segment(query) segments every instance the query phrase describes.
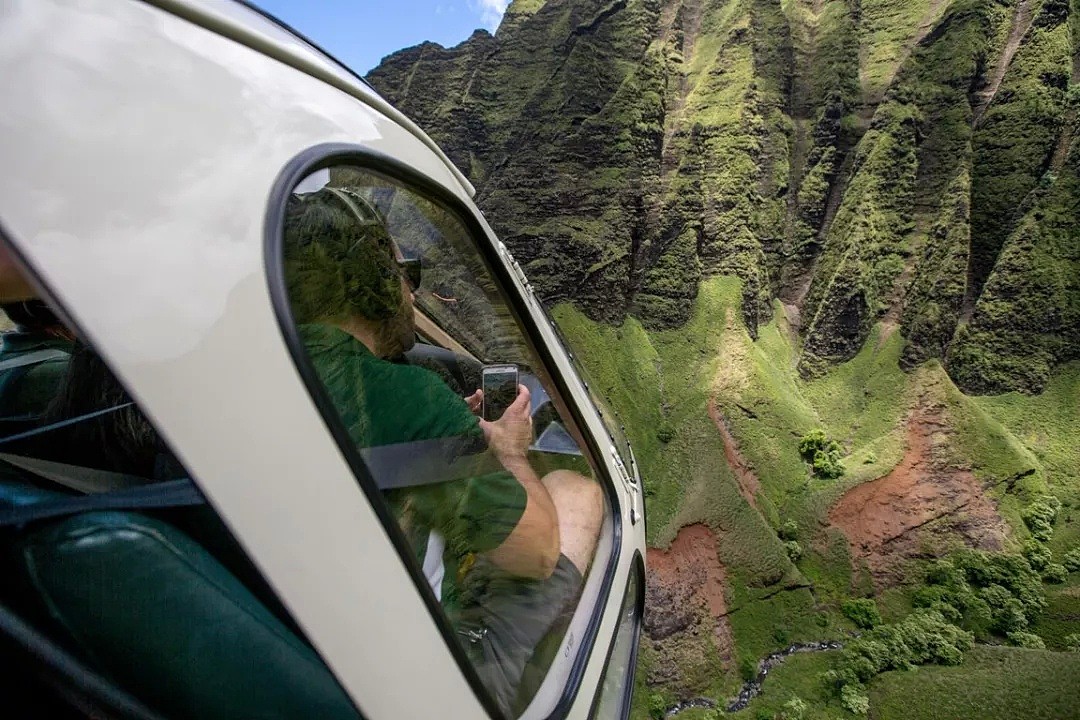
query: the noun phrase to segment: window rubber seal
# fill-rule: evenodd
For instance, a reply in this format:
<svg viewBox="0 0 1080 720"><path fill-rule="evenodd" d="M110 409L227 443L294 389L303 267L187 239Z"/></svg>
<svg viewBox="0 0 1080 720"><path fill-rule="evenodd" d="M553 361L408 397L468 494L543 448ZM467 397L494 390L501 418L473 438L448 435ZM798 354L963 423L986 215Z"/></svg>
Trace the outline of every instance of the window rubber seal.
<svg viewBox="0 0 1080 720"><path fill-rule="evenodd" d="M251 0L235 0L239 5L243 6L276 26L281 30L294 36L329 61L374 92L374 87L356 70L352 68L307 36L273 14L263 9Z"/></svg>
<svg viewBox="0 0 1080 720"><path fill-rule="evenodd" d="M347 164L383 175L441 204L464 224L500 291L508 300L514 319L545 366L553 367L553 354L540 339L539 330L526 305L524 297L505 288L516 286L496 250L496 238L487 232L474 211L441 184L396 159L374 149L348 143L324 143L309 147L292 158L278 175L270 192L264 226L264 267L273 309L290 356L320 415L417 588L440 634L474 693L491 718L504 717L478 676L427 582L413 552L342 423L307 356L295 322L288 295L283 262L284 215L287 199L300 181L315 171ZM562 694L545 720L556 720L565 717L576 698L594 646L616 573L622 540L622 508L602 450L590 432L582 432L587 446L595 459L600 482L612 512L612 548L606 562L600 592ZM565 379L556 373L549 375L563 397L572 397ZM588 427L575 402L566 403L578 427Z"/></svg>
<svg viewBox="0 0 1080 720"><path fill-rule="evenodd" d="M636 626L632 639L632 644L628 667L627 681L623 687L620 707L623 711L620 720L626 720L629 716L632 705L632 701L640 641L640 632L644 614L646 580L644 562L640 551L636 550L632 562L620 609L624 608L630 584L636 575L638 582L633 620ZM608 650L604 664L605 672L598 687L588 714L589 720L596 720L602 696L604 680L617 644L620 626L616 626L616 631Z"/></svg>

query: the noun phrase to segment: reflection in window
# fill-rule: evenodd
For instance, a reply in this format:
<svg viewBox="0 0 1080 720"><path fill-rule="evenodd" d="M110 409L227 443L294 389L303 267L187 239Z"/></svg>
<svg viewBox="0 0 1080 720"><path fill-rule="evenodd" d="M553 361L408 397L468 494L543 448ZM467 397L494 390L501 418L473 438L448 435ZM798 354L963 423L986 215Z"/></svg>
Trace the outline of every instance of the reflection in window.
<svg viewBox="0 0 1080 720"><path fill-rule="evenodd" d="M464 224L443 205L391 179L358 167L332 167L319 178L310 177L299 183L284 209L284 274L294 321L308 356L353 445L382 494L458 641L501 710L517 716L528 704L552 662L592 562L607 506L573 425ZM504 384L509 372L517 389L502 403L484 378L498 376Z"/></svg>
<svg viewBox="0 0 1080 720"><path fill-rule="evenodd" d="M619 720L628 717L632 696L633 665L636 661L637 644L641 614L642 575L639 565L635 565L631 572L630 579L620 613L620 617L613 648L605 672L600 691L599 703L593 716L594 720Z"/></svg>

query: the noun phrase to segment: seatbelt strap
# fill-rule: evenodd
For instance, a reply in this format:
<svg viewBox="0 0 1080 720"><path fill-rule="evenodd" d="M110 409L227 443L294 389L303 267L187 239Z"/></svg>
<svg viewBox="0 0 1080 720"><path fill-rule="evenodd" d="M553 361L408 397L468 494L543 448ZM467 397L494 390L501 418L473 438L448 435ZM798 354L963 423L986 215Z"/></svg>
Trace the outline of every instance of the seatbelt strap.
<svg viewBox="0 0 1080 720"><path fill-rule="evenodd" d="M8 454L0 454L0 459L63 486L90 494L39 502L0 510L0 528L88 512L164 509L204 504L206 500L193 481L187 478L161 482L151 482L134 476ZM460 447L462 438L423 441L365 449L360 451L382 491L446 482L503 470L502 465L488 453L464 456L448 461L447 452Z"/></svg>
<svg viewBox="0 0 1080 720"><path fill-rule="evenodd" d="M359 449L359 453L379 489L383 491L436 484L475 477L506 470L491 452L477 453L475 445L479 439L471 436L454 436L447 438L440 438L364 448Z"/></svg>
<svg viewBox="0 0 1080 720"><path fill-rule="evenodd" d="M48 362L53 360L66 359L70 357L70 353L55 348L51 349L47 348L15 356L6 360L0 361L0 372L40 363Z"/></svg>
<svg viewBox="0 0 1080 720"><path fill-rule="evenodd" d="M44 426L6 437L0 439L0 445L30 438L101 416L129 407L133 406L135 402L128 402L122 404L60 421Z"/></svg>
<svg viewBox="0 0 1080 720"><path fill-rule="evenodd" d="M155 483L135 476L8 454L0 454L1 460L68 488L89 494L50 500L0 510L0 528L92 511L162 509L203 504L206 500L193 481L188 478ZM472 477L504 469L489 453L466 456L447 462L446 451L460 446L460 437L453 442L443 439L372 448L360 451L382 491L433 484Z"/></svg>
<svg viewBox="0 0 1080 720"><path fill-rule="evenodd" d="M137 476L57 462L33 457L4 453L0 453L0 460L69 489L88 494L107 492L150 484L149 480Z"/></svg>
<svg viewBox="0 0 1080 720"><path fill-rule="evenodd" d="M87 495L44 501L0 510L0 528L93 511L162 509L203 504L207 501L191 479L154 482L135 476L0 452L0 459L34 475ZM456 436L361 449L360 453L379 489L383 491L443 483L506 470L491 453L467 453L479 439L471 436ZM23 434L23 438L53 429L58 426L84 420L91 416L80 417ZM120 406L91 414L100 415L125 406Z"/></svg>
<svg viewBox="0 0 1080 720"><path fill-rule="evenodd" d="M104 493L50 500L0 510L0 528L21 525L32 522L57 518L69 515L98 511L163 509L199 505L207 501L192 481L185 478Z"/></svg>

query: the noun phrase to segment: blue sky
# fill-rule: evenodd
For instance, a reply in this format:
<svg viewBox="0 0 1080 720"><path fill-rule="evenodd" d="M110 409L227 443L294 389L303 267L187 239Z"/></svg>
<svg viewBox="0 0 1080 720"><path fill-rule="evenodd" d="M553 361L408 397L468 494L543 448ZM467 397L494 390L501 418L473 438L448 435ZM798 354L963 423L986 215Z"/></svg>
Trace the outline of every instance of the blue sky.
<svg viewBox="0 0 1080 720"><path fill-rule="evenodd" d="M449 48L466 39L477 27L495 31L509 0L254 0L255 4L293 27L358 73L365 74L378 64L383 57L397 50L431 40Z"/></svg>

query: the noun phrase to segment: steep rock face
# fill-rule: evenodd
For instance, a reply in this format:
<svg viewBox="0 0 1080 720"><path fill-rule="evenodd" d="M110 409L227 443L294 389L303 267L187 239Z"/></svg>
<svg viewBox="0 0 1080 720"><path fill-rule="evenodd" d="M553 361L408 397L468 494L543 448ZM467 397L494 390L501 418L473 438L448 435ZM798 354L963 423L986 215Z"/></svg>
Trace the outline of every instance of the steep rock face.
<svg viewBox="0 0 1080 720"><path fill-rule="evenodd" d="M787 182L785 108L790 64L786 20L776 3L759 0L661 2L654 0L552 0L526 8L515 2L495 37L480 33L451 51L427 44L394 54L368 77L376 88L417 120L471 176L478 188L478 201L549 302L571 298L593 317L614 321L631 311L653 326L677 325L686 320L702 274L736 273L748 281L743 311L751 328L770 312L769 253L777 254L782 239L783 203Z"/></svg>
<svg viewBox="0 0 1080 720"><path fill-rule="evenodd" d="M770 316L774 297L785 303L803 338L798 368L807 378L855 355L879 320L908 340L902 360L907 367L939 357L960 385L971 392L1040 391L1054 366L1075 356L1078 235L1069 230L1075 177L1071 138L1077 121L1076 56L1080 9L1066 0L515 0L495 36L479 31L455 49L426 44L391 55L368 77L375 87L424 127L476 184L478 202L549 303L570 299L593 318L617 323L629 312L654 329L685 323L702 278L731 273L743 279L742 319L752 336Z"/></svg>

